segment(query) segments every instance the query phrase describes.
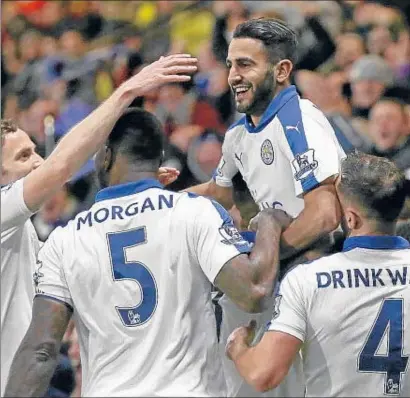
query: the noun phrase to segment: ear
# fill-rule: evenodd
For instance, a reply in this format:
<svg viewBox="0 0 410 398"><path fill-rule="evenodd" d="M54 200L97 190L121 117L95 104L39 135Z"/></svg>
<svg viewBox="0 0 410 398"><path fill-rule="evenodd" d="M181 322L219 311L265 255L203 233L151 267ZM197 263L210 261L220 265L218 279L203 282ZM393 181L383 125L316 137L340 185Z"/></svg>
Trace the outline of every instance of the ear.
<svg viewBox="0 0 410 398"><path fill-rule="evenodd" d="M284 83L289 77L293 69L293 64L290 60L286 59L281 61L276 65L276 81L280 84Z"/></svg>
<svg viewBox="0 0 410 398"><path fill-rule="evenodd" d="M351 207L348 207L345 211L345 221L350 231L359 229L362 225L362 218L359 212L355 209Z"/></svg>
<svg viewBox="0 0 410 398"><path fill-rule="evenodd" d="M111 148L109 147L107 147L105 153L104 161L103 166L104 171L108 173L112 167L114 159L113 152Z"/></svg>

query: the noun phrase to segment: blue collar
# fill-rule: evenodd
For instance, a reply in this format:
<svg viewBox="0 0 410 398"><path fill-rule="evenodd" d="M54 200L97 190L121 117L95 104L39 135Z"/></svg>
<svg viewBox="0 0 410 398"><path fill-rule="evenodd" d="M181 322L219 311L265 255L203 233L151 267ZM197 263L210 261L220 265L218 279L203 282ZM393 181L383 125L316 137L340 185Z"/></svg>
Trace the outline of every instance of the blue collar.
<svg viewBox="0 0 410 398"><path fill-rule="evenodd" d="M343 246L343 251L349 251L356 248L361 248L379 250L389 250L406 249L410 248L410 243L405 239L399 236L357 236L355 237L351 237L346 239Z"/></svg>
<svg viewBox="0 0 410 398"><path fill-rule="evenodd" d="M153 179L144 179L138 181L129 183L112 186L101 190L96 194L96 202L102 201L104 200L117 198L130 195L144 191L151 188L163 188L163 185L158 182L160 181Z"/></svg>
<svg viewBox="0 0 410 398"><path fill-rule="evenodd" d="M282 91L275 97L273 99L263 114L259 123L256 127L253 124L249 115L246 115L245 120L245 124L246 128L249 133L257 133L263 130L273 119L277 114L282 107L290 100L298 95L295 85L292 85Z"/></svg>

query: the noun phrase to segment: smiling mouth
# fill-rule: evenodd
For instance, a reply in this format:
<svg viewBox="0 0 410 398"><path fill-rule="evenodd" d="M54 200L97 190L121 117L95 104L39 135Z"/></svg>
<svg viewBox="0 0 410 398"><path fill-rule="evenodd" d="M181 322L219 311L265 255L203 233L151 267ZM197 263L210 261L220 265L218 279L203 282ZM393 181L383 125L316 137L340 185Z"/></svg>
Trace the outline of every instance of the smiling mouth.
<svg viewBox="0 0 410 398"><path fill-rule="evenodd" d="M234 91L236 99L239 100L243 99L249 91L251 87L247 86L239 86L234 88Z"/></svg>

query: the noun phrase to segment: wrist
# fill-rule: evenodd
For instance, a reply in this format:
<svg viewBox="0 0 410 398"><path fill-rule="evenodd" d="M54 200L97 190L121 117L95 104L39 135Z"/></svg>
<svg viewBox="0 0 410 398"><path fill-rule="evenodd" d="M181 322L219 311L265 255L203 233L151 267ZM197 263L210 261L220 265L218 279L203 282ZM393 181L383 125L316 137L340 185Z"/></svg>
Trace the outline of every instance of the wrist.
<svg viewBox="0 0 410 398"><path fill-rule="evenodd" d="M135 98L137 95L135 94L135 90L130 90L125 84L121 84L116 90L113 94L113 99L116 107L118 107L122 110L124 110L129 107L129 106Z"/></svg>
<svg viewBox="0 0 410 398"><path fill-rule="evenodd" d="M266 209L261 212L261 220L267 220L262 222L268 222L272 225L276 232L281 233L285 228L277 219L275 215L275 210L273 209Z"/></svg>

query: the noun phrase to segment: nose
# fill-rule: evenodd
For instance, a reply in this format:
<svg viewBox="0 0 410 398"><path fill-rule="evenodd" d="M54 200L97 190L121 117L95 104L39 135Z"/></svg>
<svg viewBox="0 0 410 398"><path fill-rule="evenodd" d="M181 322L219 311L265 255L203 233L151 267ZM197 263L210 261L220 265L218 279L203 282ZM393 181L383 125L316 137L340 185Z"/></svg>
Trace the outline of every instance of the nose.
<svg viewBox="0 0 410 398"><path fill-rule="evenodd" d="M44 160L39 154L35 153L33 163L33 170L39 167L44 161Z"/></svg>
<svg viewBox="0 0 410 398"><path fill-rule="evenodd" d="M232 66L229 71L228 80L228 81L231 86L239 83L242 79L242 78L235 68Z"/></svg>

